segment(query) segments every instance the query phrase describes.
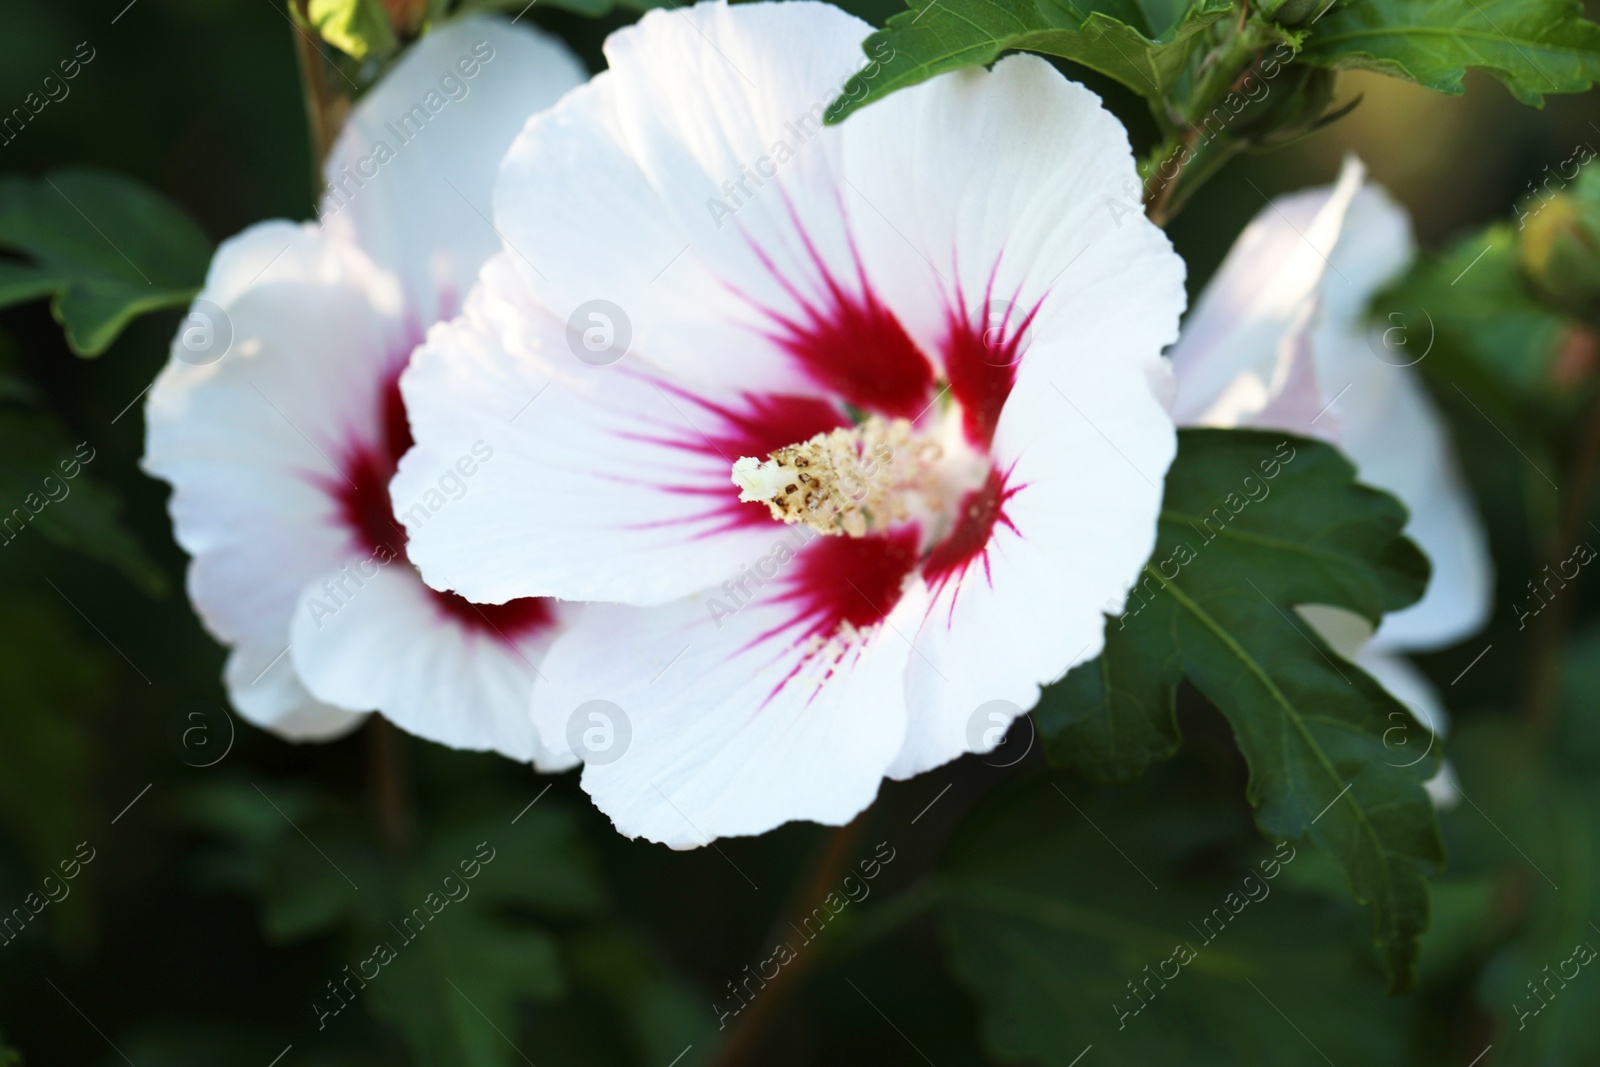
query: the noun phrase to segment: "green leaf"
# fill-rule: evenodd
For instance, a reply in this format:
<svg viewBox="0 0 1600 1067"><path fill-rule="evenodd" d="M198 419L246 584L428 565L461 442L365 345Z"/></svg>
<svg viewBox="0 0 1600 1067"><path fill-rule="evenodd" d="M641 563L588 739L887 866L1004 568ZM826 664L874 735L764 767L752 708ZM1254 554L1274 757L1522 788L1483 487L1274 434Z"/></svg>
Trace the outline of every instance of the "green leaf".
<svg viewBox="0 0 1600 1067"><path fill-rule="evenodd" d="M60 874L59 864L73 859L76 844L88 838L94 848L90 737L86 714L104 703L110 692L104 653L80 639L67 606L42 599L0 599L0 691L5 693L5 711L0 716L0 825L20 845L32 880ZM89 879L81 876L68 886L70 894L41 913L70 945L88 942L93 911L87 904Z"/></svg>
<svg viewBox="0 0 1600 1067"><path fill-rule="evenodd" d="M1475 396L1511 406L1581 401L1561 375L1560 356L1570 326L1561 315L1541 305L1527 285L1518 264L1517 231L1509 224L1496 224L1463 239L1444 253L1421 258L1403 278L1373 301L1372 317L1386 332L1387 348L1416 360L1419 369L1458 382Z"/></svg>
<svg viewBox="0 0 1600 1067"><path fill-rule="evenodd" d="M1421 784L1436 770L1437 753L1407 768L1388 750L1383 735L1399 722L1420 731L1403 706L1363 672L1341 658L1293 610L1300 605L1327 605L1356 613L1375 625L1383 614L1416 601L1427 580L1427 559L1399 534L1407 516L1395 499L1357 483L1351 465L1329 445L1257 431L1185 430L1167 480L1156 550L1122 616L1108 622L1104 655L1073 670L1036 714L1051 757L1096 778L1124 781L1177 747L1174 695L1185 678L1225 715L1250 769L1248 796L1262 831L1274 840L1297 840L1307 835L1339 859L1357 899L1374 906L1375 935L1397 989L1410 983L1428 912L1426 876L1444 861L1434 811Z"/></svg>
<svg viewBox="0 0 1600 1067"><path fill-rule="evenodd" d="M551 809L529 812L513 828L508 817L479 821L439 834L383 908L366 912L356 926L358 943L365 933L369 949L380 942L394 946L400 956L372 984L372 1012L399 1028L417 1063L430 1067L510 1067L525 1061L515 1042L520 1003L559 999L567 987L556 940L547 930L515 917L524 912L561 916L591 915L602 907L605 897L571 824L563 814ZM402 917L438 894L445 876L453 876L471 891L462 901L444 904L444 910L408 943L390 924L401 921L406 936L413 933ZM483 842L494 855L471 882L462 882L458 864L483 855Z"/></svg>
<svg viewBox="0 0 1600 1067"><path fill-rule="evenodd" d="M398 48L398 41L388 15L379 0L310 0L306 12L307 18L318 33L330 44L357 59L365 58L368 54L386 55Z"/></svg>
<svg viewBox="0 0 1600 1067"><path fill-rule="evenodd" d="M150 596L163 594L167 586L164 574L120 520L120 501L114 491L102 485L88 473L99 454L88 442L73 443L66 427L48 413L19 410L0 403L0 509L0 552L22 537L44 537L55 544L116 567Z"/></svg>
<svg viewBox="0 0 1600 1067"><path fill-rule="evenodd" d="M1159 789L1121 790L1037 779L1011 794L987 802L968 819L944 867L940 927L955 978L970 990L983 1009L985 1038L996 1060L1062 1067L1090 1062L1226 1067L1249 1063L1318 1067L1328 1064L1411 1065L1403 1032L1406 1004L1382 995L1381 983L1359 936L1360 920L1348 904L1297 891L1284 874L1312 860L1308 848L1243 846L1249 825L1210 780L1198 780L1194 764L1181 761L1158 772Z"/></svg>
<svg viewBox="0 0 1600 1067"><path fill-rule="evenodd" d="M543 921L590 919L605 909L607 899L594 864L567 814L547 804L525 812L513 826L514 805L491 817L454 817L427 828L414 854L397 858L376 845L373 829L355 810L304 786L227 782L197 791L176 810L232 840L235 855L211 871L257 900L268 937L281 943L338 933L339 949L325 976L343 995L400 1032L417 1064L442 1067L508 1067L525 1062L515 1042L522 1004L560 998L567 986L557 941ZM323 984L311 991L319 1029L346 1026L340 1000Z"/></svg>
<svg viewBox="0 0 1600 1067"><path fill-rule="evenodd" d="M516 1018L519 1002L558 1000L566 989L556 940L542 929L509 926L486 920L479 912L467 911L420 934L413 949L391 934L387 942L403 953L390 967L394 975L379 974L389 980L372 982L372 1014L399 1028L417 1064L426 1067L510 1067L526 1060L514 1038L521 1030Z"/></svg>
<svg viewBox="0 0 1600 1067"><path fill-rule="evenodd" d="M1595 924L1600 911L1600 881L1595 878L1595 857L1600 854L1600 783L1591 767L1580 770L1542 753L1531 737L1504 721L1478 721L1464 728L1450 749L1468 802L1453 810L1445 828L1461 867L1494 875L1502 885L1502 907L1516 906L1516 936L1492 955L1478 973L1476 994L1495 1021L1495 1062L1509 1067L1580 1066L1600 1061L1600 1031L1593 1022L1600 1013L1600 981L1595 981L1600 959L1568 962L1579 944L1600 953L1600 931ZM1583 710L1592 717L1592 693Z"/></svg>
<svg viewBox="0 0 1600 1067"><path fill-rule="evenodd" d="M711 1013L704 1007L709 998L675 973L641 937L611 925L582 932L570 939L569 950L576 978L610 1001L621 1018L640 1064L671 1063L688 1045L705 1051L704 1058L685 1056L680 1067L706 1062L716 1042Z"/></svg>
<svg viewBox="0 0 1600 1067"><path fill-rule="evenodd" d="M1340 69L1366 69L1410 80L1441 93L1460 94L1467 68L1484 70L1501 80L1521 103L1542 107L1544 93L1584 92L1600 77L1600 25L1584 20L1580 0L1354 0L1339 6L1315 23L1301 58L1310 63Z"/></svg>
<svg viewBox="0 0 1600 1067"><path fill-rule="evenodd" d="M0 334L0 404L38 405L43 395L36 386L16 369L18 358L16 342L7 335Z"/></svg>
<svg viewBox="0 0 1600 1067"><path fill-rule="evenodd" d="M868 37L863 47L871 62L844 84L841 97L830 105L825 120L836 123L856 109L900 89L960 67L990 64L1008 49L1022 49L1068 59L1112 77L1152 101L1160 102L1209 41L1209 28L1235 11L1228 0L1195 0L1194 4L1129 0L1093 0L1082 4L1059 0L910 0L911 10L893 16L885 28Z"/></svg>
<svg viewBox="0 0 1600 1067"><path fill-rule="evenodd" d="M1251 6L1262 16L1286 26L1297 26L1321 13L1321 9L1328 6L1328 0L1259 0Z"/></svg>
<svg viewBox="0 0 1600 1067"><path fill-rule="evenodd" d="M1107 639L1101 655L1089 663L1079 666L1047 691L1033 715L1052 763L1072 767L1095 781L1130 783L1145 773L1150 764L1170 758L1182 744L1175 717L1176 682L1182 675L1182 657L1176 641L1125 639L1127 616L1108 621Z"/></svg>
<svg viewBox="0 0 1600 1067"><path fill-rule="evenodd" d="M1449 747L1466 801L1446 816L1444 828L1456 868L1498 882L1501 935L1475 977L1477 1000L1495 1021L1496 1063L1512 1067L1578 1067L1600 1061L1600 982L1593 981L1600 957L1583 964L1573 953L1579 944L1600 953L1600 878L1596 878L1596 857L1600 855L1600 726L1594 713L1594 687L1600 680L1600 629L1591 624L1568 643L1557 728L1543 739L1504 717L1480 717L1466 723Z"/></svg>
<svg viewBox="0 0 1600 1067"><path fill-rule="evenodd" d="M212 245L188 215L162 195L124 176L84 169L62 169L36 179L19 176L0 177L0 247L22 258L0 262L0 308L52 295L52 312L65 331L69 345L78 355L93 356L104 352L133 318L152 311L188 304L202 285Z"/></svg>

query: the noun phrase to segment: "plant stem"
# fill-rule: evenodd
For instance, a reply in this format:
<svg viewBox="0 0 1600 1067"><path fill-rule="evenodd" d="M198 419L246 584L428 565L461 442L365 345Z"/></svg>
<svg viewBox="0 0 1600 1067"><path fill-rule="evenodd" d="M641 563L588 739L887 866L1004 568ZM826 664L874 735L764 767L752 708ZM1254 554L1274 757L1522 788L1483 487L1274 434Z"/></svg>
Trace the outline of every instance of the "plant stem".
<svg viewBox="0 0 1600 1067"><path fill-rule="evenodd" d="M1560 695L1561 667L1577 599L1575 590L1552 605L1551 613L1534 628L1528 679L1522 711L1524 720L1536 729L1548 727ZM1585 423L1570 478L1572 490L1561 510L1554 538L1546 553L1548 567L1555 567L1573 551L1588 520L1596 481L1600 474L1600 394L1598 392ZM1570 584L1578 586L1582 571Z"/></svg>
<svg viewBox="0 0 1600 1067"><path fill-rule="evenodd" d="M327 61L314 37L295 22L293 31L312 152L312 178L313 203L321 197L323 184L321 169L341 126L349 105L348 99L331 91L329 87ZM305 14L305 0L297 0L297 8L303 18Z"/></svg>
<svg viewBox="0 0 1600 1067"><path fill-rule="evenodd" d="M1160 172L1176 159L1180 151L1191 148L1198 135L1198 129L1190 128L1164 142L1156 155L1144 184L1144 197L1147 217L1158 226L1165 226L1171 215L1169 206L1178 184L1178 174L1169 180L1161 179Z"/></svg>
<svg viewBox="0 0 1600 1067"><path fill-rule="evenodd" d="M754 996L748 1011L742 1013L713 1061L713 1067L730 1067L753 1062L772 1022L777 1018L800 977L819 953L814 951L800 953ZM864 812L835 832L814 867L793 915L802 921L816 909L835 888L868 821L869 812ZM768 941L782 936L783 926L777 926Z"/></svg>
<svg viewBox="0 0 1600 1067"><path fill-rule="evenodd" d="M370 716L366 731L368 739L371 800L384 841L391 854L405 854L411 843L414 820L411 804L411 775L405 736L381 715L375 713Z"/></svg>
<svg viewBox="0 0 1600 1067"><path fill-rule="evenodd" d="M1176 128L1147 163L1144 191L1147 217L1158 226L1165 226L1194 191L1242 148L1220 130L1201 141L1209 115L1228 94L1236 90L1271 37L1268 30L1248 20L1246 10L1241 7L1241 21L1231 35L1206 57L1188 98L1167 115ZM1178 168L1169 178L1162 175L1175 162Z"/></svg>
<svg viewBox="0 0 1600 1067"><path fill-rule="evenodd" d="M1197 128L1211 111L1231 92L1236 89L1240 80L1256 61L1257 54L1271 39L1270 33L1264 26L1247 20L1236 28L1234 33L1205 59L1198 82L1180 112L1186 128Z"/></svg>
<svg viewBox="0 0 1600 1067"><path fill-rule="evenodd" d="M1219 136L1200 141L1202 130L1197 127L1186 130L1163 145L1164 152L1150 169L1145 186L1146 216L1158 226L1165 226L1181 209L1193 193L1241 150L1238 144ZM1164 178L1161 173L1180 153L1188 151L1172 178Z"/></svg>

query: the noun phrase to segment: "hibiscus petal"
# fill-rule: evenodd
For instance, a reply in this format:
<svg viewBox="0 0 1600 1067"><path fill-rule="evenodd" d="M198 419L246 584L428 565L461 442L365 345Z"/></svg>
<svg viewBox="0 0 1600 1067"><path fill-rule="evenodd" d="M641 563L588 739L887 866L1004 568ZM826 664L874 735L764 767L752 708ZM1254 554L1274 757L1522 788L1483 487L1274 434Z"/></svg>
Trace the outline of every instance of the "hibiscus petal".
<svg viewBox="0 0 1600 1067"><path fill-rule="evenodd" d="M1347 389L1332 410L1339 412L1338 443L1356 464L1361 480L1396 495L1411 513L1404 532L1428 555L1433 570L1425 595L1416 605L1385 617L1373 642L1381 649L1425 651L1452 645L1482 628L1490 613L1493 574L1486 533L1457 464L1449 430L1432 401L1415 365L1395 365L1405 358L1424 359L1425 349L1391 351L1361 323L1367 298L1396 275L1411 258L1413 245L1406 213L1378 187L1368 186L1352 201L1333 261L1362 294L1353 304L1344 287L1330 284L1327 314L1312 339L1325 392L1330 396ZM1410 322L1417 345L1427 345L1424 325ZM1375 335L1389 324L1381 322L1369 329Z"/></svg>
<svg viewBox="0 0 1600 1067"><path fill-rule="evenodd" d="M842 413L810 398L690 394L665 379L623 367L587 367L567 354L561 327L533 302L504 255L490 264L463 317L435 331L417 352L401 383L417 441L391 487L395 509L411 537L409 552L429 584L489 604L526 596L661 604L718 584L764 553L782 532L764 510L739 501L730 473L734 459L766 452L841 424ZM437 494L436 478L476 444L492 451L463 498L447 502Z"/></svg>
<svg viewBox="0 0 1600 1067"><path fill-rule="evenodd" d="M1003 375L1008 386L1014 371L1004 360L979 356L975 367L954 365L948 345L950 305L963 320L996 315L999 325L1044 338L1070 336L1075 343L1063 354L1138 360L1172 342L1184 303L1184 266L1165 237L1143 214L1136 168L1125 129L1090 90L1068 80L1038 56L1008 56L989 70L969 69L901 90L853 115L843 126L848 207L868 274L886 302L927 349L943 353L955 398L970 408L983 404L985 374ZM991 427L1006 393L995 389Z"/></svg>
<svg viewBox="0 0 1600 1067"><path fill-rule="evenodd" d="M393 297L361 257L301 226L270 222L249 229L220 248L201 296L222 308L233 340L225 356L202 366L187 362L181 336L149 395L144 469L175 486L169 505L177 541L192 556L187 589L205 625L221 642L240 645L227 670L230 693L243 714L288 736L335 731L345 713L317 707L280 664L257 682L255 677L288 646L288 622L298 590L310 578L338 565L350 550L350 539L325 484L339 476L334 462L352 411L376 402L378 369L398 342Z"/></svg>
<svg viewBox="0 0 1600 1067"><path fill-rule="evenodd" d="M230 654L224 672L224 681L232 705L248 721L290 741L330 741L346 735L360 725L367 716L320 702L305 689L290 663L287 634L280 638L247 638L239 642Z"/></svg>
<svg viewBox="0 0 1600 1067"><path fill-rule="evenodd" d="M301 593L291 627L291 654L296 672L309 690L326 703L354 710L381 708L385 717L413 735L457 748L495 751L546 770L564 769L576 761L555 758L539 744L527 709L539 662L556 631L555 608L545 605L516 628L483 612L481 625L455 617L402 560L381 565L375 560L313 579Z"/></svg>
<svg viewBox="0 0 1600 1067"><path fill-rule="evenodd" d="M719 2L648 14L606 42L611 69L529 124L508 155L496 191L496 218L524 276L563 322L586 301L602 298L620 306L630 318L639 355L688 379L736 390L795 393L847 390L857 405L911 416L927 401L922 392L931 380L926 361L875 303L849 239L844 187L838 175L839 132L821 127L822 112L849 75L863 64L859 45L871 27L829 5L801 2L730 7ZM877 361L855 359L847 334L880 350ZM909 375L875 373L890 354Z"/></svg>
<svg viewBox="0 0 1600 1067"><path fill-rule="evenodd" d="M1327 289L1348 289L1354 284L1341 275L1330 276L1330 260L1340 239L1348 208L1360 189L1366 170L1353 156L1346 161L1336 185L1280 198L1264 208L1241 234L1183 326L1182 336L1169 354L1179 383L1172 413L1179 424L1225 427L1262 424L1254 420L1291 378L1287 363L1298 352L1292 340L1312 327L1313 314ZM1293 426L1271 425L1332 439L1332 423L1318 430L1309 417ZM1359 301L1363 305L1378 283L1365 278Z"/></svg>
<svg viewBox="0 0 1600 1067"><path fill-rule="evenodd" d="M1488 618L1494 584L1486 534L1458 468L1448 431L1413 369L1389 366L1376 359L1358 336L1348 336L1322 349L1350 370L1346 380L1351 386L1340 406L1349 401L1341 431L1343 449L1355 463L1362 481L1394 494L1411 512L1404 532L1428 555L1433 571L1424 596L1417 604L1385 617L1374 642L1383 649L1426 651L1454 644L1480 629Z"/></svg>
<svg viewBox="0 0 1600 1067"><path fill-rule="evenodd" d="M1001 416L994 444L996 508L981 510L984 529L960 532L953 540L969 549L965 559L935 557L929 564L930 606L915 635L917 653L908 664L907 694L911 717L906 744L889 773L907 778L970 751L986 751L994 742L990 713L1005 706L1008 716L1025 712L1037 702L1041 687L1101 652L1107 615L1119 613L1127 592L1154 547L1163 478L1176 452L1176 435L1163 405L1149 387L1147 376L1166 372L1158 358L1122 363L1050 353L1028 365Z"/></svg>
<svg viewBox="0 0 1600 1067"><path fill-rule="evenodd" d="M1406 214L1379 187L1361 184L1364 170L1354 158L1347 160L1337 185L1280 198L1263 210L1240 237L1193 313L1171 354L1179 385L1174 414L1180 424L1272 427L1333 441L1355 462L1361 480L1395 494L1412 514L1405 531L1429 557L1435 571L1421 602L1386 618L1374 642L1378 648L1425 650L1450 645L1482 627L1489 613L1492 573L1484 531L1458 471L1447 431L1412 366L1401 366L1380 342L1369 343L1363 319L1370 299L1411 261L1414 247ZM1417 360L1426 354L1421 324L1418 328Z"/></svg>
<svg viewBox="0 0 1600 1067"><path fill-rule="evenodd" d="M401 280L414 321L423 326L455 313L485 259L500 246L491 218L491 193L499 162L528 116L552 105L564 93L582 83L586 74L576 57L561 42L529 26L490 17L473 17L445 24L419 40L353 109L324 167L328 188L319 211L329 235L365 250L375 262Z"/></svg>
<svg viewBox="0 0 1600 1067"><path fill-rule="evenodd" d="M825 553L871 553L870 543L829 537L788 561L747 602L720 592L648 609L595 605L551 649L534 692L534 720L545 743L557 751L573 751L569 740L607 722L588 718L597 706L613 730L606 751L587 751L582 786L623 833L682 848L699 847L720 836L758 834L797 818L840 826L868 806L906 734L904 672L912 650L908 636L926 608L926 590L914 580L892 608L867 567L852 591L817 585L810 566ZM863 624L860 633L820 648L807 634L827 627L841 610ZM777 544L791 543L791 530Z"/></svg>

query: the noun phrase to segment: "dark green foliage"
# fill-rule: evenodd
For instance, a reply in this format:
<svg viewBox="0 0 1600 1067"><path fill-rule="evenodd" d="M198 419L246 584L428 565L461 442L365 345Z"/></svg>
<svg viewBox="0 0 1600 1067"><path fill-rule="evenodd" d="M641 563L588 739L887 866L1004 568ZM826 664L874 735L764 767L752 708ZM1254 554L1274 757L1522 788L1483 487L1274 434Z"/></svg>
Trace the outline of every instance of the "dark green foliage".
<svg viewBox="0 0 1600 1067"><path fill-rule="evenodd" d="M1436 756L1407 767L1388 750L1384 733L1410 713L1362 671L1340 658L1293 609L1314 604L1344 608L1372 621L1417 599L1427 578L1427 560L1400 534L1405 512L1391 497L1356 483L1351 465L1327 445L1263 432L1188 430L1180 435L1180 453L1169 474L1156 550L1122 617L1109 621L1103 657L1073 670L1038 715L1052 757L1097 779L1127 781L1178 746L1174 696L1185 678L1224 713L1250 767L1249 797L1263 832L1272 840L1311 838L1341 860L1357 899L1373 905L1376 936L1396 988L1410 984L1418 938L1428 923L1426 877L1444 861L1432 809L1420 784L1436 771Z"/></svg>
<svg viewBox="0 0 1600 1067"><path fill-rule="evenodd" d="M560 999L568 988L557 937L547 922L593 918L606 908L606 894L569 817L551 807L449 819L429 827L423 839L397 852L375 846L366 821L334 800L303 788L229 782L203 787L185 798L181 807L193 819L232 839L236 850L214 862L215 877L259 901L263 931L273 941L286 943L333 934L339 949L323 985L305 989L306 1012L318 1032L350 1023L344 1011L355 1003L400 1032L418 1064L499 1067L519 1062L518 1048L505 1034L518 1032L518 1008L526 1002Z"/></svg>
<svg viewBox="0 0 1600 1067"><path fill-rule="evenodd" d="M0 508L0 551L15 550L21 538L43 538L61 547L114 566L148 594L159 594L166 589L165 577L120 519L121 504L115 492L103 485L93 464L99 452L87 439L76 441L58 418L46 412L0 401Z"/></svg>
<svg viewBox="0 0 1600 1067"><path fill-rule="evenodd" d="M1347 906L1295 887L1289 873L1314 861L1313 846L1268 848L1240 838L1242 815L1186 762L1152 776L1171 805L1155 810L1136 793L1109 789L1090 791L1062 775L1036 779L972 814L945 867L941 928L957 975L985 1008L985 1032L997 1059L1066 1067L1089 1046L1110 1062L1211 1065L1267 1062L1309 1066L1326 1062L1407 1065L1403 1003L1383 996L1374 965L1354 936L1361 922Z"/></svg>

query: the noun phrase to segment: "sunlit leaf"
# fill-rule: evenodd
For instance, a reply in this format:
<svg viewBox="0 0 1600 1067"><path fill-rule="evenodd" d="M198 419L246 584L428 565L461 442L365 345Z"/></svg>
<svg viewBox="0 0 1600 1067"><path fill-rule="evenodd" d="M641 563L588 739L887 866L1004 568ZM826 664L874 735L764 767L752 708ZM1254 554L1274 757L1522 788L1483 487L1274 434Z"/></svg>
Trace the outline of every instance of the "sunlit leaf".
<svg viewBox="0 0 1600 1067"><path fill-rule="evenodd" d="M322 37L336 48L358 59L374 54L382 56L391 52L399 45L394 29L380 0L309 0L306 10L307 19Z"/></svg>
<svg viewBox="0 0 1600 1067"><path fill-rule="evenodd" d="M1339 69L1365 69L1411 80L1439 92L1462 93L1466 70L1481 69L1503 82L1521 103L1542 107L1544 94L1584 92L1600 78L1600 25L1584 20L1580 0L1355 0L1338 5L1311 27L1302 60Z"/></svg>
<svg viewBox="0 0 1600 1067"><path fill-rule="evenodd" d="M1023 0L910 0L911 10L898 14L863 44L868 60L866 67L848 81L826 115L833 122L894 91L961 67L990 64L1007 50L1026 50L1068 59L1117 79L1136 93L1160 102L1196 55L1208 46L1207 29L1235 11L1225 0L1197 0L1191 5L1140 5L1127 0L1098 0L1082 3Z"/></svg>

